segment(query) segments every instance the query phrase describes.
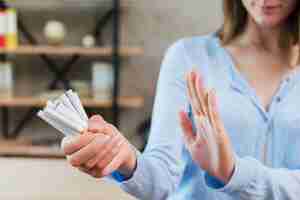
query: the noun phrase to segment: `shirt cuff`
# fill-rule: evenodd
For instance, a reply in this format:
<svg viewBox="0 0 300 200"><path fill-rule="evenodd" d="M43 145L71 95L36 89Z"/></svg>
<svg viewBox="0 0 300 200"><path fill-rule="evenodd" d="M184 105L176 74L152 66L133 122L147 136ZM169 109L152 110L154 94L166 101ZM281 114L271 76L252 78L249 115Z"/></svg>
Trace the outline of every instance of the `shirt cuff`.
<svg viewBox="0 0 300 200"><path fill-rule="evenodd" d="M139 153L137 156L137 161L136 168L134 172L131 177L126 179L124 176L123 179L121 183L121 187L126 191L129 190L126 188L138 188L139 186L140 180L143 180L144 176L144 173L145 167L143 167L144 164L142 160L143 158L142 154Z"/></svg>
<svg viewBox="0 0 300 200"><path fill-rule="evenodd" d="M207 173L205 176L205 182L207 186L218 191L228 193L233 193L243 188L255 179L256 175L256 170L255 165L254 167L252 162L246 159L236 158L235 167L235 169L233 174L230 180L227 184L222 186L222 182L221 182L217 180L213 177L210 177Z"/></svg>
<svg viewBox="0 0 300 200"><path fill-rule="evenodd" d="M117 171L116 171L112 173L111 176L114 180L120 183L127 180L125 176L122 175L122 174Z"/></svg>
<svg viewBox="0 0 300 200"><path fill-rule="evenodd" d="M135 152L137 160L137 162L133 173L132 176L128 177L125 176L118 171L115 171L106 178L112 179L117 182L120 183L125 182L123 181L131 180L129 179L133 178L134 174L137 169L138 162L139 158L141 155L141 153L133 146L131 146Z"/></svg>
<svg viewBox="0 0 300 200"><path fill-rule="evenodd" d="M211 176L207 173L205 173L205 181L208 186L215 189L219 189L224 187L226 185L223 182L212 176Z"/></svg>
<svg viewBox="0 0 300 200"><path fill-rule="evenodd" d="M132 175L129 177L124 176L123 174L117 171L116 171L112 173L111 176L114 180L120 183L121 183L128 180L132 178L133 175ZM137 165L136 165L133 171L135 172L137 167Z"/></svg>

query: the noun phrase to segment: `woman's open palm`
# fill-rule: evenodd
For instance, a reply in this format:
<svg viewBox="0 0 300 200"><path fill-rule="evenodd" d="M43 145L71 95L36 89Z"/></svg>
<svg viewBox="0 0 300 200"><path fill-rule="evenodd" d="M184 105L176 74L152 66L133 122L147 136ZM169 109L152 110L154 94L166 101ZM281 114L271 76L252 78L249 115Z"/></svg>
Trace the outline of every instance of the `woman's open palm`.
<svg viewBox="0 0 300 200"><path fill-rule="evenodd" d="M230 180L234 169L234 157L229 138L227 134L217 108L217 104L216 95L214 90L208 91L205 88L201 76L195 72L192 72L187 75L188 95L192 108L196 130L194 130L191 120L186 112L182 111L180 113L181 125L183 129L185 142L187 148L191 154L193 161L206 171L211 175L226 183Z"/></svg>

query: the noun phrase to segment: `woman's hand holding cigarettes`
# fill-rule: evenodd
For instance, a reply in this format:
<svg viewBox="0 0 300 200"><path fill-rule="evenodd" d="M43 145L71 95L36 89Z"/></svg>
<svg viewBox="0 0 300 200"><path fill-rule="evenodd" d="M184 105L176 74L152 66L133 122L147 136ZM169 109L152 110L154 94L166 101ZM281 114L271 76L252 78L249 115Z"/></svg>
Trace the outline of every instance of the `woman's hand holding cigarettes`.
<svg viewBox="0 0 300 200"><path fill-rule="evenodd" d="M119 172L126 177L130 177L133 173L136 166L136 152L123 135L112 125L104 121L103 117L97 115L88 120L88 129L78 136L70 138L65 138L62 143L62 147L68 158L69 163L73 166L90 175L97 178L105 177L115 171Z"/></svg>

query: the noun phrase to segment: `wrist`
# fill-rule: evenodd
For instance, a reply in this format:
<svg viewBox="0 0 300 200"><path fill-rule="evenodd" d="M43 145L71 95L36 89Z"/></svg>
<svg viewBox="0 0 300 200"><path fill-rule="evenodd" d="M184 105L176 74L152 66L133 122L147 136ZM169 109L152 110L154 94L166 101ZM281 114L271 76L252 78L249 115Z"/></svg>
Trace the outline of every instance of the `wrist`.
<svg viewBox="0 0 300 200"><path fill-rule="evenodd" d="M221 174L217 175L219 176L214 176L217 178L225 184L229 183L229 180L230 182L232 176L233 176L235 169L235 165L234 162L231 166L230 164L230 167Z"/></svg>
<svg viewBox="0 0 300 200"><path fill-rule="evenodd" d="M233 151L231 150L231 146L229 141L227 139L229 138L224 138L226 139L222 141L225 141L224 145L221 151L225 153L222 154L222 160L219 171L219 176L216 177L223 182L225 184L229 183L234 173L235 169L235 157Z"/></svg>
<svg viewBox="0 0 300 200"><path fill-rule="evenodd" d="M120 173L127 178L131 177L135 171L137 166L137 156L133 149L130 154L126 160L125 160L124 164L119 167L118 172Z"/></svg>

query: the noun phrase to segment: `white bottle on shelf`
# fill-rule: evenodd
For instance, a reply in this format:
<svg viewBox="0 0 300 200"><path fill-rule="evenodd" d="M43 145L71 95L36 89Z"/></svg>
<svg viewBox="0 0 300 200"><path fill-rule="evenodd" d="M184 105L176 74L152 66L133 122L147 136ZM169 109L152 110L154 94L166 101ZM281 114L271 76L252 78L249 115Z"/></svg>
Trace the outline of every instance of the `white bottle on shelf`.
<svg viewBox="0 0 300 200"><path fill-rule="evenodd" d="M112 89L114 77L113 76L113 68L111 64L102 62L96 62L93 64L92 71L92 89L94 98L98 100L107 101L111 101L112 99Z"/></svg>
<svg viewBox="0 0 300 200"><path fill-rule="evenodd" d="M13 74L12 63L8 62L0 62L0 97L8 98L13 96Z"/></svg>

